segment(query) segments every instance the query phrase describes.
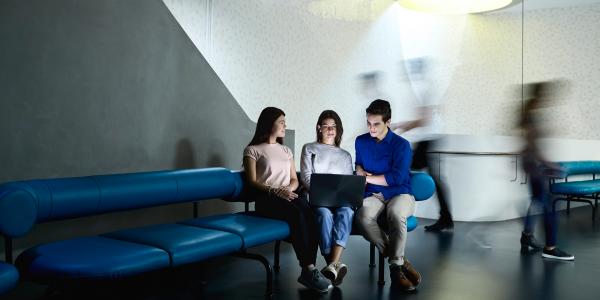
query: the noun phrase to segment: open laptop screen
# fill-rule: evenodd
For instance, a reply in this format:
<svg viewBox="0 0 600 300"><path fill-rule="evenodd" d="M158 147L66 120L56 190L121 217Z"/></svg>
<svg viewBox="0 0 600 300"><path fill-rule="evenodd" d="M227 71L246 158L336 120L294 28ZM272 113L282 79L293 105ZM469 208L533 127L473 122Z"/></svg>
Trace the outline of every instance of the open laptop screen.
<svg viewBox="0 0 600 300"><path fill-rule="evenodd" d="M364 194L366 178L364 176L350 175L324 174L320 174L312 173L311 178L310 196L309 198L311 206L328 207L352 207L356 209L362 207L362 203Z"/></svg>

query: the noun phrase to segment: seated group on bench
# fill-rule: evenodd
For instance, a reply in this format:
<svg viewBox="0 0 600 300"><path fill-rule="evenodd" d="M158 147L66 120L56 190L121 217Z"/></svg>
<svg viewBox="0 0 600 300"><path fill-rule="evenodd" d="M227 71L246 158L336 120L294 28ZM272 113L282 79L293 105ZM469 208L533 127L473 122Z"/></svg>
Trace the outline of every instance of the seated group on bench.
<svg viewBox="0 0 600 300"><path fill-rule="evenodd" d="M326 110L320 116L316 125L317 142L304 145L301 160L301 181L297 178L292 151L282 143L285 133L285 113L276 107L267 107L260 113L254 137L244 151L243 163L248 183L255 189L256 211L258 215L285 221L289 225L291 242L302 270L297 282L320 292L327 292L331 285L340 285L348 269L340 260L352 227L354 212L350 207L330 208L320 207L314 208L310 206L306 195L297 191L301 184L310 188L310 173L353 174L351 154L339 147L343 130L342 122L334 111ZM390 103L383 100L374 100L366 110L369 133L358 136L355 143L357 175L366 176L366 188L362 207L356 212L357 222L365 238L376 246L389 259L391 283L406 291L413 291L420 282L420 275L404 256L407 237L407 218L413 214L415 209L415 199L412 195L409 171L412 153L409 142L389 130L391 115ZM328 265L320 271L315 267L318 245ZM386 213L387 230L383 231L378 223L378 218L381 213Z"/></svg>
<svg viewBox="0 0 600 300"><path fill-rule="evenodd" d="M430 197L434 189L433 180L426 174L409 174L410 150L408 143L387 129L390 117L389 103L378 100L367 109L369 132L356 140L357 155L356 172L366 177L366 192L362 207L356 211L346 208L322 208L310 206L305 194L298 191L301 183L309 189L311 180L300 180L315 172L353 174L351 156L338 146L344 129L338 115L331 111L324 112L316 126L317 142L306 145L303 152L302 176L297 176L291 150L282 144L285 133L284 112L275 108L267 108L261 114L254 139L244 151L245 172L219 168L176 170L63 178L37 179L9 182L0 185L0 233L5 239L5 262L0 262L0 296L14 288L19 279L47 284L52 293L69 293L82 282L139 276L151 272L166 271L220 256L228 255L260 261L265 268L267 297L273 294L273 269L265 256L248 252L251 248L275 242L274 266L279 269L279 242L284 239L291 242L303 271L299 279L302 284L324 293L333 285L340 285L348 269L340 260L354 222L371 244L370 266L374 266L375 244L379 249L379 284L384 284L384 254L389 258L392 282L407 291L414 290L421 277L403 256L407 232L415 228L414 199L423 200ZM217 198L232 201L256 202L256 213L231 213L180 220L174 222L122 229L97 235L77 237L35 245L22 251L14 261L12 241L29 233L36 224L170 204L196 202ZM321 273L315 266L319 244L328 263ZM377 226L378 215L386 216L383 226L388 229L384 232Z"/></svg>

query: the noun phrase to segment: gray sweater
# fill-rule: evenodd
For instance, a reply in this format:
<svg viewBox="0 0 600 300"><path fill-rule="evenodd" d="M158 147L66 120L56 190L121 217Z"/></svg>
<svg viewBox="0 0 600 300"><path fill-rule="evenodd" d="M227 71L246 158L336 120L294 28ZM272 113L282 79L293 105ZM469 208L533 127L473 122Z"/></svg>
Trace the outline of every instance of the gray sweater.
<svg viewBox="0 0 600 300"><path fill-rule="evenodd" d="M308 190L310 187L310 179L312 173L342 174L349 175L353 174L352 158L350 153L339 147L313 142L303 146L301 157L301 166L300 171L301 173L300 180Z"/></svg>

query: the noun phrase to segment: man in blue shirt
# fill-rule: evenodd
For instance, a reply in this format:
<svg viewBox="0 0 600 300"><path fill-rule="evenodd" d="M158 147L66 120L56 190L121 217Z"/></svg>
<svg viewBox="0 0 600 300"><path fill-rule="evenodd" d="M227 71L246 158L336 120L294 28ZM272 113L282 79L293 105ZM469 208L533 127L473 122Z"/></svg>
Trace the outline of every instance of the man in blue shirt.
<svg viewBox="0 0 600 300"><path fill-rule="evenodd" d="M391 116L391 109L388 101L377 99L366 108L368 133L358 136L355 141L356 161L356 175L366 176L367 183L363 205L356 213L357 220L365 238L374 244L388 258L390 266L390 275L392 283L407 291L414 291L421 280L420 274L413 267L404 256L407 234L407 218L415 212L415 200L412 195L409 171L412 154L409 142L392 132L389 128ZM377 220L381 213L385 213L388 229L386 234L378 225Z"/></svg>

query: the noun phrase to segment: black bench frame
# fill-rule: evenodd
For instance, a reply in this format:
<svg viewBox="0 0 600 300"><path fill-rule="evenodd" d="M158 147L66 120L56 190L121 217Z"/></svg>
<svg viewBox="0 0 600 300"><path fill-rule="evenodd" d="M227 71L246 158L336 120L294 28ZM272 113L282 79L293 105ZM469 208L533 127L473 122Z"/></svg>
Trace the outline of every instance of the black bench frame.
<svg viewBox="0 0 600 300"><path fill-rule="evenodd" d="M565 201L567 204L567 215L571 214L570 213L570 205L571 201L573 202L588 203L592 208L592 224L595 224L596 215L596 211L598 207L598 201L600 198L600 193L594 193L590 195L581 195L559 194L554 194L559 196L554 196L552 204L554 213L556 210L556 203L560 201ZM549 188L556 183L557 178L549 178ZM596 180L596 173L592 173L592 180ZM564 182L568 182L568 176L564 178Z"/></svg>
<svg viewBox="0 0 600 300"><path fill-rule="evenodd" d="M266 281L265 298L270 300L273 296L273 268L270 264L269 260L265 257L259 254L247 252L247 249L243 249L243 250L236 252L228 254L230 256L246 259L254 260L260 262L264 266L266 273ZM193 217L198 219L198 203L193 201ZM249 212L249 204L246 198L244 201L245 205L245 212ZM276 270L279 270L278 263L279 258L277 255L277 266ZM280 241L276 241L277 245Z"/></svg>

